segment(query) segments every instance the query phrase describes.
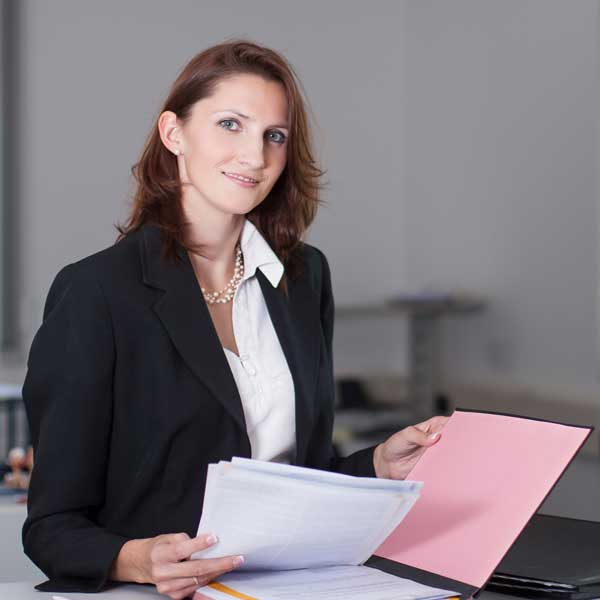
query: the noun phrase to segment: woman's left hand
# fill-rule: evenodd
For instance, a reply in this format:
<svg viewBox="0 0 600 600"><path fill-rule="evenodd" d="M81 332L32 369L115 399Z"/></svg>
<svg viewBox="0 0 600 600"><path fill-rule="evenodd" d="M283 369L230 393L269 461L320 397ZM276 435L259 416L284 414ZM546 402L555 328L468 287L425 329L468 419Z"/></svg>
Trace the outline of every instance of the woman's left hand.
<svg viewBox="0 0 600 600"><path fill-rule="evenodd" d="M375 448L373 460L376 474L378 478L399 479L405 479L427 448L437 443L441 436L441 432L449 417L435 416L421 423L408 427L397 432Z"/></svg>

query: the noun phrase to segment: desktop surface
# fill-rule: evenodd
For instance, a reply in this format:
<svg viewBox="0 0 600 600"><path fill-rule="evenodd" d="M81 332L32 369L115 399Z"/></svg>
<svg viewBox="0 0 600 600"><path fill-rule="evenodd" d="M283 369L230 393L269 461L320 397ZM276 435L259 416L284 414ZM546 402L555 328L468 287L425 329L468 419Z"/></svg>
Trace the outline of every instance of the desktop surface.
<svg viewBox="0 0 600 600"><path fill-rule="evenodd" d="M0 584L0 598L14 600L52 600L53 595L68 600L140 600L152 598L165 598L165 596L158 594L153 586L147 585L121 585L103 592L89 594L69 592L68 594L61 594L49 592L40 592L34 589L35 582L15 582ZM517 597L508 595L484 591L477 598L484 600L506 600Z"/></svg>

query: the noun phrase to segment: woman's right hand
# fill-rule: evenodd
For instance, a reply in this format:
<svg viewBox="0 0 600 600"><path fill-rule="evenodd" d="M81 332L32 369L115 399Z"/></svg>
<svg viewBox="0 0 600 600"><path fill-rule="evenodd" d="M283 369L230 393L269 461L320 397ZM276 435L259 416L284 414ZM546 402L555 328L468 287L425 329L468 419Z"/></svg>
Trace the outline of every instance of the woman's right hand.
<svg viewBox="0 0 600 600"><path fill-rule="evenodd" d="M233 556L205 559L191 559L192 554L213 546L217 541L217 537L209 534L202 534L192 539L185 533L159 535L153 538L129 540L121 549L111 570L110 578L116 581L134 581L138 583L151 583L155 585L158 592L176 600L181 600L192 595L196 589L225 573L243 564L243 556Z"/></svg>

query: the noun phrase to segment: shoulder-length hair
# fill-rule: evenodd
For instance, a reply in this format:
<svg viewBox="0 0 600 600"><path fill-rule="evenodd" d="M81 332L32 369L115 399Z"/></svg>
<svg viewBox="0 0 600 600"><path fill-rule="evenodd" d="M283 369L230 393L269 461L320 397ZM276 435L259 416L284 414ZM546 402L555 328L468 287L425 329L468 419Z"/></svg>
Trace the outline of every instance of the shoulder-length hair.
<svg viewBox="0 0 600 600"><path fill-rule="evenodd" d="M296 252L321 203L319 178L325 173L318 166L313 155L312 143L304 100L300 92L301 86L291 65L277 52L244 39L235 39L211 47L194 56L183 69L174 82L149 134L138 162L130 168L136 182L131 211L124 224L116 224L119 234L117 241L147 223L159 226L162 236L162 253L167 260L178 261L177 243L188 250L192 249L185 240L183 226L182 191L176 157L161 142L158 127L158 118L163 111L173 111L184 123L190 119L193 105L198 101L211 95L220 81L241 74L256 74L268 80L281 83L285 89L288 103L289 134L285 167L267 197L246 216L259 230L283 264L288 277L293 278L302 271L300 253ZM287 285L283 277L283 287L287 292Z"/></svg>

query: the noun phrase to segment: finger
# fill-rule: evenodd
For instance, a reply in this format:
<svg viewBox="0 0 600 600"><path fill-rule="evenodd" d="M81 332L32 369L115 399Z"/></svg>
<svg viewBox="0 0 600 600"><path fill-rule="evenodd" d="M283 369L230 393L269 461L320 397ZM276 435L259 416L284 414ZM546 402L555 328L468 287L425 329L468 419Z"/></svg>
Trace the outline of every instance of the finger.
<svg viewBox="0 0 600 600"><path fill-rule="evenodd" d="M168 595L174 600L181 600L191 598L195 595L196 590L202 586L198 586L194 583L193 585L183 589L177 592L174 592ZM206 596L203 597L206 598Z"/></svg>
<svg viewBox="0 0 600 600"><path fill-rule="evenodd" d="M439 432L429 433L421 430L415 426L411 426L403 429L403 436L406 441L416 446L428 447L434 444L438 441L441 434Z"/></svg>
<svg viewBox="0 0 600 600"><path fill-rule="evenodd" d="M183 532L168 534L164 534L156 537L159 541L170 544L179 543L190 539L190 537L187 533Z"/></svg>
<svg viewBox="0 0 600 600"><path fill-rule="evenodd" d="M215 534L200 534L199 536L190 539L179 541L171 545L167 554L167 560L174 562L182 561L190 558L195 553L213 546L217 543L218 539Z"/></svg>
<svg viewBox="0 0 600 600"><path fill-rule="evenodd" d="M150 558L154 566L171 560L172 552L172 548L175 544L184 542L190 539L189 535L185 533L177 533L173 534L164 534L155 537L156 543L151 547Z"/></svg>
<svg viewBox="0 0 600 600"><path fill-rule="evenodd" d="M200 577L194 578L187 577L187 578L170 579L159 583L155 586L158 592L164 595L169 595L193 588L193 590L197 589L205 585L209 580L207 577L201 578Z"/></svg>
<svg viewBox="0 0 600 600"><path fill-rule="evenodd" d="M211 563L213 565L218 564L219 568L211 571L208 565L202 565L202 569L196 569L196 575L189 577L167 579L161 582L156 585L158 591L162 594L169 594L194 586L196 589L205 585L209 582L234 569L242 563L235 559L240 557L235 556L233 557L227 557L235 560L229 560L222 563ZM209 558L195 561L186 561L189 563L209 563ZM180 562L177 566L181 566Z"/></svg>
<svg viewBox="0 0 600 600"><path fill-rule="evenodd" d="M206 585L211 581L216 579L226 573L232 570L231 565L225 570L219 570L192 577L179 578L175 579L170 579L160 583L156 586L159 593L171 595L170 594L191 588L195 590Z"/></svg>
<svg viewBox="0 0 600 600"><path fill-rule="evenodd" d="M195 586L191 588L188 588L175 596L173 596L173 600L183 600L192 598L197 588ZM212 600L210 599L209 599L205 596L203 597L208 599L206 600Z"/></svg>
<svg viewBox="0 0 600 600"><path fill-rule="evenodd" d="M439 415L430 419L431 425L430 431L436 432L442 430L448 422L450 417Z"/></svg>
<svg viewBox="0 0 600 600"><path fill-rule="evenodd" d="M243 564L243 557L237 556L228 556L212 559L194 559L176 563L172 563L162 566L163 581L171 579L213 576L217 573L219 574L233 570Z"/></svg>
<svg viewBox="0 0 600 600"><path fill-rule="evenodd" d="M433 433L441 431L448 421L450 417L442 416L435 416L425 421L417 424L416 423L415 427L420 430L426 433Z"/></svg>

